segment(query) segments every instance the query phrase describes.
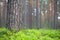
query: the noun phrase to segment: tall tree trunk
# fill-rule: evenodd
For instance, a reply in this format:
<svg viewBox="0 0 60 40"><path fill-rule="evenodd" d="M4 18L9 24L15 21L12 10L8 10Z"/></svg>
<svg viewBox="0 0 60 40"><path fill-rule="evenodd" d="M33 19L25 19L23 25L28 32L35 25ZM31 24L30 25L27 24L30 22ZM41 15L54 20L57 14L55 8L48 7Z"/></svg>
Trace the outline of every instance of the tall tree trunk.
<svg viewBox="0 0 60 40"><path fill-rule="evenodd" d="M6 25L9 29L10 27L10 20L11 8L10 4L11 6L11 0L8 0L7 5L7 20L5 21L7 21Z"/></svg>
<svg viewBox="0 0 60 40"><path fill-rule="evenodd" d="M27 27L28 29L28 0L23 0L24 5L23 3L24 7L24 15L23 13L24 19L23 18L24 21L24 25L23 23L24 27Z"/></svg>
<svg viewBox="0 0 60 40"><path fill-rule="evenodd" d="M48 27L50 27L50 0L48 0L48 12L47 17L48 23Z"/></svg>
<svg viewBox="0 0 60 40"><path fill-rule="evenodd" d="M1 0L0 1L0 27L1 25Z"/></svg>
<svg viewBox="0 0 60 40"><path fill-rule="evenodd" d="M1 24L0 22L1 26L7 26L5 25L6 23L6 0L0 0L0 18Z"/></svg>
<svg viewBox="0 0 60 40"><path fill-rule="evenodd" d="M29 0L29 28L32 28L32 0Z"/></svg>
<svg viewBox="0 0 60 40"><path fill-rule="evenodd" d="M42 9L41 4L42 1L40 0L40 29L42 27L41 24L42 24L41 19L41 15L42 17L41 13Z"/></svg>
<svg viewBox="0 0 60 40"><path fill-rule="evenodd" d="M39 16L39 9L38 8L39 4L38 6L39 0L36 0L36 27L39 28L40 27L39 20L40 19Z"/></svg>
<svg viewBox="0 0 60 40"><path fill-rule="evenodd" d="M55 27L53 28L57 28L57 26L58 22L57 24L58 19L57 8L57 0L54 0L54 25Z"/></svg>
<svg viewBox="0 0 60 40"><path fill-rule="evenodd" d="M15 28L15 29L19 30L20 24L20 16L18 4L18 1L14 0L8 0L7 7L7 27L11 28L11 29Z"/></svg>
<svg viewBox="0 0 60 40"><path fill-rule="evenodd" d="M51 12L50 10L51 14L51 28L54 28L54 0L51 0Z"/></svg>

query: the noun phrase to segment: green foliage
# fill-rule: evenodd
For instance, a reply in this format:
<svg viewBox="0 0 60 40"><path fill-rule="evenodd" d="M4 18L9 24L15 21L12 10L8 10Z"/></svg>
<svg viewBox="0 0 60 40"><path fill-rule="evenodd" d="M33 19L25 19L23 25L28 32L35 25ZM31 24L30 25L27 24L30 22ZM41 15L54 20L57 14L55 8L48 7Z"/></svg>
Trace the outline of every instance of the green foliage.
<svg viewBox="0 0 60 40"><path fill-rule="evenodd" d="M13 33L6 28L0 28L0 40L9 40L10 37L9 36L13 35L11 34Z"/></svg>
<svg viewBox="0 0 60 40"><path fill-rule="evenodd" d="M23 30L18 31L20 32L15 32L14 30L14 32L9 30L5 28L0 28L0 40L60 40L60 30L54 30L50 29L52 30L48 29L38 29L40 30L36 29L33 29L29 30L31 29Z"/></svg>

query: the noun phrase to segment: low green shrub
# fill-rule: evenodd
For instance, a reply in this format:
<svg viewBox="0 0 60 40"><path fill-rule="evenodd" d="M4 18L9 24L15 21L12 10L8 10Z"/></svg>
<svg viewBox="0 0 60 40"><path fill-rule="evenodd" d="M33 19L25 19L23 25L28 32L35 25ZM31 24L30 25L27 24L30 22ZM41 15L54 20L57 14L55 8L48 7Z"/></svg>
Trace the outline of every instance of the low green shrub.
<svg viewBox="0 0 60 40"><path fill-rule="evenodd" d="M40 30L36 29L33 29L21 30L18 32L14 32L9 30L5 28L0 28L0 40L60 40L60 30L56 30L44 29L38 29Z"/></svg>
<svg viewBox="0 0 60 40"><path fill-rule="evenodd" d="M12 32L6 28L0 28L0 40L9 40L9 39L12 34Z"/></svg>

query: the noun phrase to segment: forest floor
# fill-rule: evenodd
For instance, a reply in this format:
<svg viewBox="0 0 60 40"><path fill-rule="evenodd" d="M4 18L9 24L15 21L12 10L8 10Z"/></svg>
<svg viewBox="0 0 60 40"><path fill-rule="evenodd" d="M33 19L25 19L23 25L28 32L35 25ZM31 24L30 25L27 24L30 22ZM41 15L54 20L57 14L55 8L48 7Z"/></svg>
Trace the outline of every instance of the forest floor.
<svg viewBox="0 0 60 40"><path fill-rule="evenodd" d="M19 32L9 30L5 28L0 28L0 40L60 40L60 30L50 29L29 29L23 30L17 31Z"/></svg>

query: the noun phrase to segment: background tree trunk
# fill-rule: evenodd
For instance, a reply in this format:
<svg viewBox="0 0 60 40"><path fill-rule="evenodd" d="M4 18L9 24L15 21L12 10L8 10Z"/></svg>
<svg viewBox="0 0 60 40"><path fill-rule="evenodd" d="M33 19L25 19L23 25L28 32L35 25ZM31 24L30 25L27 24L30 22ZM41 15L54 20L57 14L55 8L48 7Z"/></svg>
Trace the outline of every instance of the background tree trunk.
<svg viewBox="0 0 60 40"><path fill-rule="evenodd" d="M54 25L55 27L53 28L57 28L57 27L58 22L57 24L58 20L57 8L57 0L54 0Z"/></svg>
<svg viewBox="0 0 60 40"><path fill-rule="evenodd" d="M32 28L32 0L29 0L29 28Z"/></svg>

